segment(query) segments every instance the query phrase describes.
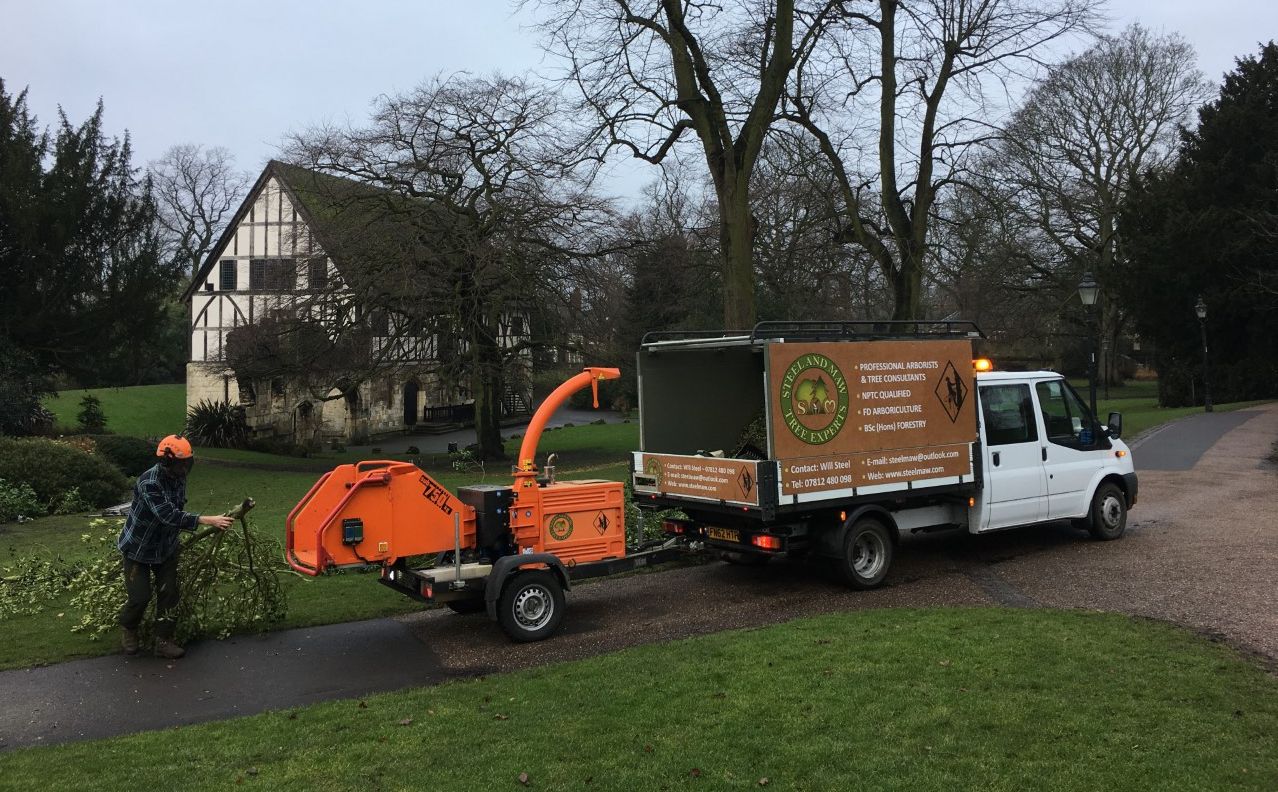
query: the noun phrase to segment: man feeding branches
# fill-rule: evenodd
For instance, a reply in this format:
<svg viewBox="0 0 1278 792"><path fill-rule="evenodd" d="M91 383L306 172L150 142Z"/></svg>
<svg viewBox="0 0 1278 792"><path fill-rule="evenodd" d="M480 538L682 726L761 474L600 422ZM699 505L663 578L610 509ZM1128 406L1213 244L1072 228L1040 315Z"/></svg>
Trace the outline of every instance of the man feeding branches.
<svg viewBox="0 0 1278 792"><path fill-rule="evenodd" d="M152 577L156 588L155 654L166 659L178 659L186 653L173 639L176 623L174 616L179 600L178 567L179 531L194 531L198 525L206 525L225 532L235 521L229 516L199 515L183 511L186 501L186 478L195 461L191 444L184 438L171 435L161 440L157 448L158 463L139 477L135 486L132 506L118 542L122 557L127 600L119 615L124 653L132 655L138 652L138 629L152 596Z"/></svg>

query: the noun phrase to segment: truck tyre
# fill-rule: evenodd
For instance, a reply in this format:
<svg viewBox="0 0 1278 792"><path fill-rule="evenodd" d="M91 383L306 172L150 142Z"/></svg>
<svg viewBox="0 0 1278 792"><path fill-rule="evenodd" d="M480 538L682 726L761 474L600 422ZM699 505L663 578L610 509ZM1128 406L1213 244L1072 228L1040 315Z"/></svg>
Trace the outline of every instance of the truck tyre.
<svg viewBox="0 0 1278 792"><path fill-rule="evenodd" d="M1125 494L1118 486L1112 483L1102 483L1097 489L1093 497L1087 528L1092 537L1099 540L1108 541L1120 538L1124 534L1127 517L1127 506Z"/></svg>
<svg viewBox="0 0 1278 792"><path fill-rule="evenodd" d="M482 612L486 610L486 603L482 597L477 598L454 600L444 603L447 608L458 614L472 614Z"/></svg>
<svg viewBox="0 0 1278 792"><path fill-rule="evenodd" d="M835 567L843 581L852 588L862 590L872 589L880 585L887 573L893 558L893 543L888 530L882 523L870 518L862 518L848 529L844 540L842 557L836 560Z"/></svg>
<svg viewBox="0 0 1278 792"><path fill-rule="evenodd" d="M510 639L516 642L531 642L545 639L554 633L562 620L566 606L563 590L554 573L546 570L531 570L514 574L506 584L499 599L497 610L499 624Z"/></svg>

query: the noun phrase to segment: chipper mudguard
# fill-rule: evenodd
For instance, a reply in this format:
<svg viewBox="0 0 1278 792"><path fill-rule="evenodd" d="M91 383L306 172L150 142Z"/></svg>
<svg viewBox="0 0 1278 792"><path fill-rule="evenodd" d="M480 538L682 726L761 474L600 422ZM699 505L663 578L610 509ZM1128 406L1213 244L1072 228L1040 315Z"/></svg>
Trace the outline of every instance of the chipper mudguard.
<svg viewBox="0 0 1278 792"><path fill-rule="evenodd" d="M329 569L392 562L399 558L474 546L476 529L475 511L412 463L381 460L342 465L323 475L289 515L286 526L286 559L292 569L314 577Z"/></svg>

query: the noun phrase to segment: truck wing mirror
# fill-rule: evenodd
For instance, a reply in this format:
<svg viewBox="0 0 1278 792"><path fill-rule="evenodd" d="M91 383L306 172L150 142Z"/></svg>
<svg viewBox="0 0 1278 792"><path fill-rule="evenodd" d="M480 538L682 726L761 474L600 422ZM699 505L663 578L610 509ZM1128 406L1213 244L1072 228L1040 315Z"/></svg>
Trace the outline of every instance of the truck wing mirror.
<svg viewBox="0 0 1278 792"><path fill-rule="evenodd" d="M1122 414L1119 412L1111 412L1108 417L1107 424L1107 433L1110 438L1120 438L1122 433Z"/></svg>

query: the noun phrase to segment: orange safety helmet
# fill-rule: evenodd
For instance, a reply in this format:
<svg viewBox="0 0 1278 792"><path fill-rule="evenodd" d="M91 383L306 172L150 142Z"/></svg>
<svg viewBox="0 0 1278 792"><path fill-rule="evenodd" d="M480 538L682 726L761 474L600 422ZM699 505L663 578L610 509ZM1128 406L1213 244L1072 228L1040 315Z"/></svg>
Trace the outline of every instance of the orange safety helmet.
<svg viewBox="0 0 1278 792"><path fill-rule="evenodd" d="M189 459L193 458L193 450L189 441L182 437L175 435L169 435L162 439L157 446L156 457L163 457L170 456L177 459Z"/></svg>

